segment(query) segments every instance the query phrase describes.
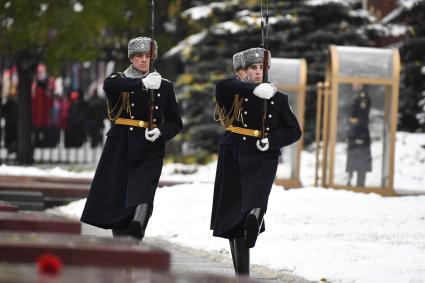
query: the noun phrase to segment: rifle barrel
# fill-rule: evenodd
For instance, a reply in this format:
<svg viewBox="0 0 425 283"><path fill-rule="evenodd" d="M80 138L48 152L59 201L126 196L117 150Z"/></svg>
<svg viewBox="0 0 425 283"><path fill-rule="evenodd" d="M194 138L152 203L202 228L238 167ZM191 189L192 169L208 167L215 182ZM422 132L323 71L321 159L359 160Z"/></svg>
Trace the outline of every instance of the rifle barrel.
<svg viewBox="0 0 425 283"><path fill-rule="evenodd" d="M154 72L154 61L155 51L154 30L154 13L155 5L154 0L152 0L151 3L151 31L150 52L150 57L149 72ZM153 120L154 102L155 92L152 88L150 91L149 108L149 117L148 129L151 130L153 129Z"/></svg>

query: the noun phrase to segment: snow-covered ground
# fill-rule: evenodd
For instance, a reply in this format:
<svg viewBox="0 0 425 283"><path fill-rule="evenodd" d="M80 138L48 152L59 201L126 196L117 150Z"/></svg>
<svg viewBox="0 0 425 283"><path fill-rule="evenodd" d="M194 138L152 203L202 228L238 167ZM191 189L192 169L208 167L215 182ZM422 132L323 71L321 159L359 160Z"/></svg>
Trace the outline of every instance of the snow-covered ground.
<svg viewBox="0 0 425 283"><path fill-rule="evenodd" d="M384 197L377 195L311 187L314 175L314 153L305 152L302 161L302 181L306 188L287 190L277 186L272 189L266 221L266 232L261 235L251 254L251 262L279 270L290 270L306 279L317 280L323 277L333 282L425 282L425 177L425 138L424 134L397 133L395 187L424 193L418 196ZM229 253L227 240L212 237L209 225L216 164L212 163L206 166L188 166L172 164L164 166L162 180L190 181L192 183L158 189L155 200L155 209L147 231L147 236L161 238L181 245L199 249ZM93 172L74 173L58 168L47 170L6 166L0 166L0 174L16 174L92 177ZM56 209L77 219L81 214L85 200L81 200Z"/></svg>
<svg viewBox="0 0 425 283"><path fill-rule="evenodd" d="M425 194L425 133L415 133L397 132L396 141L395 161L394 186L395 191L401 194L413 192ZM214 182L216 165L216 161L203 166L196 165L168 164L164 165L162 172L161 180L168 181L196 182L209 183ZM0 165L0 175L22 175L45 176L78 177L83 177L92 178L95 171L84 171L80 172L68 171L60 167L56 167L49 169L42 169L35 167L27 167ZM302 151L300 176L302 184L307 187L313 186L315 173L315 151ZM287 164L282 164L278 170L278 176L286 177L289 175L283 171L290 170L291 166ZM286 156L294 154L292 146ZM291 158L285 158L284 161L288 163ZM375 160L374 164L380 163Z"/></svg>
<svg viewBox="0 0 425 283"><path fill-rule="evenodd" d="M270 197L268 212L266 216L266 232L261 235L256 246L251 253L251 262L279 270L285 269L311 280L318 280L324 276L331 282L425 282L425 196L416 196L384 198L375 194L366 194L309 187L301 189L285 190L281 187L273 187ZM210 213L214 184L196 183L188 185L181 185L159 189L156 194L154 212L147 230L147 236L156 237L185 246L210 251L229 253L228 240L212 237L209 229ZM77 218L81 215L85 200L81 200L59 209L60 211Z"/></svg>

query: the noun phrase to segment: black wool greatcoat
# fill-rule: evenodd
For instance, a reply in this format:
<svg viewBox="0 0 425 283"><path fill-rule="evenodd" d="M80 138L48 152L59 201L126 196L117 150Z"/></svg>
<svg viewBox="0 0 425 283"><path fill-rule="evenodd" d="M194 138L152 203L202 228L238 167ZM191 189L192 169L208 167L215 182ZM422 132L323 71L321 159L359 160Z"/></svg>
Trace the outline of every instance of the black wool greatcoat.
<svg viewBox="0 0 425 283"><path fill-rule="evenodd" d="M269 196L276 172L281 148L297 141L301 136L301 131L297 120L290 108L287 95L278 91L271 99L267 100L267 115L265 127L270 148L264 152L257 150L256 143L259 138L237 134L226 131L219 141L219 153L214 190L211 220L211 228L214 236L229 238L241 237L243 232L242 227L245 215L253 208L262 208L266 210ZM236 93L242 100L241 112L242 118L232 124L236 126L251 129L261 130L264 100L254 95L253 90L257 85L235 79L227 79L219 82L216 87L216 99L218 106L226 108L226 115L230 111Z"/></svg>
<svg viewBox="0 0 425 283"><path fill-rule="evenodd" d="M91 187L81 219L82 222L99 227L109 229L125 229L133 216L136 206L141 203L153 204L154 197L163 165L165 142L171 139L181 131L183 125L178 111L178 107L172 83L162 78L161 87L155 91L153 122L157 124L162 135L154 142L147 141L145 137L145 128L114 124L108 132L105 144ZM112 107L117 104L123 92L129 92L129 114L125 109L119 117L130 119L148 121L148 116L150 90L144 90L141 78L130 78L120 73L115 73L106 79L103 87L106 93L108 101Z"/></svg>

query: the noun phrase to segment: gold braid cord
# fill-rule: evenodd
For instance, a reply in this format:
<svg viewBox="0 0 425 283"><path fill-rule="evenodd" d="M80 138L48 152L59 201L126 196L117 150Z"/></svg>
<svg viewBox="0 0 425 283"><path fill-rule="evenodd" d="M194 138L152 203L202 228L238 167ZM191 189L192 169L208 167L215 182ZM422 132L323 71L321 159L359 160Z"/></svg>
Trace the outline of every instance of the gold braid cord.
<svg viewBox="0 0 425 283"><path fill-rule="evenodd" d="M111 121L115 121L118 117L119 118L124 109L125 109L127 113L131 116L130 100L129 99L130 93L128 92L121 92L120 96L115 106L111 109L110 103L107 99L108 116ZM114 115L114 112L116 112L116 115ZM119 109L118 110L118 111L115 110Z"/></svg>
<svg viewBox="0 0 425 283"><path fill-rule="evenodd" d="M239 99L239 95L235 95L231 109L226 113L227 112L224 106L220 107L217 102L214 113L214 121L220 121L223 127L227 128L228 126L232 125L232 124L235 119L239 122L242 118L242 114L241 116L242 110L241 108L242 104L242 99Z"/></svg>

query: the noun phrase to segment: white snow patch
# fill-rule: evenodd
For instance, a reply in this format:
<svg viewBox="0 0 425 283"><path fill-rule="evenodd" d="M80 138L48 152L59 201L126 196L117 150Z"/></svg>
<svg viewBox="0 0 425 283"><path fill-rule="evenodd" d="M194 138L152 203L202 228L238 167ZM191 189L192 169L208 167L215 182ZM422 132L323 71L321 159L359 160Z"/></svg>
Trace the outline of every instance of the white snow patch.
<svg viewBox="0 0 425 283"><path fill-rule="evenodd" d="M370 22L374 22L376 21L376 17L372 15L369 11L363 9L360 9L356 10L351 10L349 11L349 15L352 17L356 17L365 18Z"/></svg>
<svg viewBox="0 0 425 283"><path fill-rule="evenodd" d="M174 47L167 51L164 55L165 58L173 56L180 53L186 48L190 46L195 45L202 41L205 37L207 35L207 31L205 30L201 32L188 37L184 40L180 42Z"/></svg>
<svg viewBox="0 0 425 283"><path fill-rule="evenodd" d="M396 138L395 161L394 187L395 191L400 193L407 192L415 192L425 194L425 134L423 133L417 133L397 132Z"/></svg>
<svg viewBox="0 0 425 283"><path fill-rule="evenodd" d="M372 29L380 31L386 36L393 36L395 37L405 35L408 29L407 26L400 24L388 24L374 23L376 24L371 24L366 27L368 29Z"/></svg>
<svg viewBox="0 0 425 283"><path fill-rule="evenodd" d="M404 7L409 10L414 6L420 3L425 1L423 0L400 0L398 1L399 5L400 5Z"/></svg>
<svg viewBox="0 0 425 283"><path fill-rule="evenodd" d="M306 4L311 6L315 6L324 5L331 3L338 3L345 6L348 6L353 3L357 3L359 1L355 0L310 0L306 1Z"/></svg>
<svg viewBox="0 0 425 283"><path fill-rule="evenodd" d="M220 23L212 27L213 31L218 34L222 34L230 32L232 34L234 34L242 30L242 27L238 24L232 21L228 21L226 22Z"/></svg>
<svg viewBox="0 0 425 283"><path fill-rule="evenodd" d="M2 164L0 167L0 175L4 175L21 176L23 175L28 176L65 177L70 178L93 178L94 174L94 171L82 172L75 172L66 170L60 167L56 167L49 169L42 169L42 168L27 166L29 167L21 166L11 166Z"/></svg>
<svg viewBox="0 0 425 283"><path fill-rule="evenodd" d="M223 9L226 7L226 3L214 2L212 3L207 5L195 7L190 8L182 12L181 15L184 17L189 17L194 21L209 17L211 15L214 8Z"/></svg>

